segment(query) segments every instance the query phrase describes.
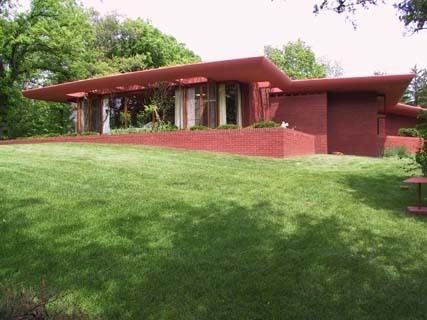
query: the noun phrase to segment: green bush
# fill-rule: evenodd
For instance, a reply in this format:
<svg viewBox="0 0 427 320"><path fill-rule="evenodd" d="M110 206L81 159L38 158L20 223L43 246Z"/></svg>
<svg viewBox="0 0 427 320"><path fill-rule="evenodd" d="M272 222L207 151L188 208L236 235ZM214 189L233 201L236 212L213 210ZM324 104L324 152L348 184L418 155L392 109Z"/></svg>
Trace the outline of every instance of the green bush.
<svg viewBox="0 0 427 320"><path fill-rule="evenodd" d="M152 131L151 128L139 128L132 127L128 128L124 128L114 129L110 130L109 134L112 135L131 134L147 132L151 132Z"/></svg>
<svg viewBox="0 0 427 320"><path fill-rule="evenodd" d="M20 101L17 101L15 106L9 108L6 118L6 127L2 135L11 138L50 135L63 135L63 134L74 131L74 126L71 120L71 113L72 111L70 105L58 103L50 103L42 101L31 101L24 100Z"/></svg>
<svg viewBox="0 0 427 320"><path fill-rule="evenodd" d="M100 134L98 132L90 131L86 131L84 132L83 132L79 135L83 136L98 135Z"/></svg>
<svg viewBox="0 0 427 320"><path fill-rule="evenodd" d="M419 133L417 129L413 128L400 128L398 132L400 136L413 137L418 137L419 135Z"/></svg>
<svg viewBox="0 0 427 320"><path fill-rule="evenodd" d="M255 123L250 126L252 128L271 128L278 127L281 125L273 121L260 121Z"/></svg>
<svg viewBox="0 0 427 320"><path fill-rule="evenodd" d="M168 131L174 131L179 129L175 124L168 122L157 122L154 124L150 123L141 128L137 127L122 128L110 130L110 135L132 134L141 133L151 132Z"/></svg>
<svg viewBox="0 0 427 320"><path fill-rule="evenodd" d="M402 146L398 146L396 147L388 148L384 149L383 153L383 157L391 157L406 158L410 156L410 155L407 150L406 147Z"/></svg>
<svg viewBox="0 0 427 320"><path fill-rule="evenodd" d="M170 122L157 122L152 126L152 130L150 131L174 131L179 129L176 125Z"/></svg>
<svg viewBox="0 0 427 320"><path fill-rule="evenodd" d="M218 126L217 129L240 129L240 126L235 124L225 124Z"/></svg>
<svg viewBox="0 0 427 320"><path fill-rule="evenodd" d="M424 141L423 147L419 150L417 152L415 156L415 160L416 162L420 167L423 174L423 176L427 177L427 143L425 142Z"/></svg>
<svg viewBox="0 0 427 320"><path fill-rule="evenodd" d="M202 130L206 130L210 129L209 127L201 125L194 125L196 126L192 126L190 129L191 131Z"/></svg>

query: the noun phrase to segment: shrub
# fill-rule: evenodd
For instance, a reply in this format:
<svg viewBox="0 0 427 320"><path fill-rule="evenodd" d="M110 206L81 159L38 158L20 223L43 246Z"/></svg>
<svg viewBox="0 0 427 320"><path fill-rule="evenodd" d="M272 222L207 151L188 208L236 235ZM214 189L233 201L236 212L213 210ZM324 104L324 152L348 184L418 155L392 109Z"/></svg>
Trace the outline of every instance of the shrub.
<svg viewBox="0 0 427 320"><path fill-rule="evenodd" d="M3 134L9 138L26 137L40 135L51 134L60 135L72 131L74 126L70 118L72 111L70 105L58 103L50 103L42 101L30 101L19 99L15 104L8 109L6 119L5 117L6 125Z"/></svg>
<svg viewBox="0 0 427 320"><path fill-rule="evenodd" d="M128 128L124 128L114 129L110 130L109 134L112 135L131 134L146 132L148 132L152 131L151 128L139 128L132 127Z"/></svg>
<svg viewBox="0 0 427 320"><path fill-rule="evenodd" d="M281 125L273 121L260 121L255 123L250 126L252 128L271 128L278 127Z"/></svg>
<svg viewBox="0 0 427 320"><path fill-rule="evenodd" d="M158 121L160 122L156 122L152 127L152 130L150 131L174 131L179 129L176 125L170 122L166 122Z"/></svg>
<svg viewBox="0 0 427 320"><path fill-rule="evenodd" d="M413 137L418 137L420 135L417 129L413 128L400 128L398 132L400 136Z"/></svg>
<svg viewBox="0 0 427 320"><path fill-rule="evenodd" d="M425 142L424 141L423 147L419 150L417 152L415 156L415 160L416 162L420 167L423 174L423 176L427 177L427 143Z"/></svg>
<svg viewBox="0 0 427 320"><path fill-rule="evenodd" d="M190 129L191 131L202 130L206 130L210 129L209 127L201 125L194 125L196 126L192 126Z"/></svg>
<svg viewBox="0 0 427 320"><path fill-rule="evenodd" d="M147 124L140 128L136 127L123 128L115 129L110 130L110 135L132 134L141 133L151 132L166 131L173 131L178 130L178 128L175 124L168 122L163 122L159 121L154 124L151 122Z"/></svg>
<svg viewBox="0 0 427 320"><path fill-rule="evenodd" d="M99 133L97 132L90 131L86 131L84 132L83 132L79 135L86 136L95 135L99 135Z"/></svg>
<svg viewBox="0 0 427 320"><path fill-rule="evenodd" d="M217 129L240 129L240 126L235 124L225 124L218 126Z"/></svg>
<svg viewBox="0 0 427 320"><path fill-rule="evenodd" d="M410 155L407 150L406 147L402 146L398 146L396 147L388 148L384 149L383 153L383 157L391 157L406 158L410 156Z"/></svg>

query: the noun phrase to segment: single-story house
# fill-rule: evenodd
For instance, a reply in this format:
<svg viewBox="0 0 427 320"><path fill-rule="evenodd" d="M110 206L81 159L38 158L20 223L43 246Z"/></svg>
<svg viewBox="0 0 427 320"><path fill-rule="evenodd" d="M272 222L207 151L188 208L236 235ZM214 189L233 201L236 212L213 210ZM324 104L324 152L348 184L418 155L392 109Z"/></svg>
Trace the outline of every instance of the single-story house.
<svg viewBox="0 0 427 320"><path fill-rule="evenodd" d="M164 117L172 122L180 129L186 130L196 125L200 125L215 128L223 124L234 124L245 127L260 121L287 122L290 129L314 136L313 153L331 153L338 152L355 155L378 156L386 138L397 136L400 127L415 127L418 112L423 108L406 105L399 102L414 74L386 75L359 77L292 80L265 57L249 58L181 65L112 75L42 87L22 91L26 98L56 102L69 102L75 105L75 122L76 132L96 131L105 136L113 128L143 125L144 120L141 112L146 102L146 97L153 94L153 90L160 90L155 83L167 82L173 89L170 97L173 107ZM186 139L183 134L179 139Z"/></svg>

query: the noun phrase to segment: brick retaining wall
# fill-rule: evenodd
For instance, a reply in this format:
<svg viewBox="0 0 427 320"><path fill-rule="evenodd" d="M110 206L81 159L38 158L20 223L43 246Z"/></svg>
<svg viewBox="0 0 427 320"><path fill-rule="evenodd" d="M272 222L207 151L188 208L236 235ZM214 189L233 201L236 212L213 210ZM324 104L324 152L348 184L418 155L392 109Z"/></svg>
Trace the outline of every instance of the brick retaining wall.
<svg viewBox="0 0 427 320"><path fill-rule="evenodd" d="M380 154L384 149L397 147L402 146L406 148L409 153L416 153L421 146L422 148L422 143L423 143L422 139L413 137L393 136L384 136L382 137L378 137L378 142Z"/></svg>
<svg viewBox="0 0 427 320"><path fill-rule="evenodd" d="M290 129L278 128L267 128L251 129L247 128L245 129L190 131L182 131L150 133L114 135L64 137L21 139L0 141L0 145L11 144L27 144L55 142L60 143L65 142L119 144L147 145L208 151L233 153L245 155L275 157L282 157L313 154L315 153L315 136Z"/></svg>

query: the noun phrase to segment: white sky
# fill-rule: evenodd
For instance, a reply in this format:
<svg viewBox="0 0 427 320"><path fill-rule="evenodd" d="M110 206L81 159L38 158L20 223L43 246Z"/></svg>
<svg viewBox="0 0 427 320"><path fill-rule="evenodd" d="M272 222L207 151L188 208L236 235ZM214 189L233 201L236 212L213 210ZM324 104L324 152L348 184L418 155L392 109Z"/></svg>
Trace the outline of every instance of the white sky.
<svg viewBox="0 0 427 320"><path fill-rule="evenodd" d="M342 15L325 12L316 17L312 12L314 0L151 0L81 0L84 5L93 7L101 13L116 12L133 18L138 17L150 20L152 24L164 32L172 35L202 57L206 61L262 55L264 45L269 44L279 46L286 42L300 38L310 45L319 57L325 56L340 63L344 69L345 75L369 75L376 71L391 73L407 73L414 64L427 68L427 30L414 35L410 34L404 35L405 31L404 26L398 19L396 10L390 5L384 5L368 10L360 10L355 19L358 25L357 31Z"/></svg>

